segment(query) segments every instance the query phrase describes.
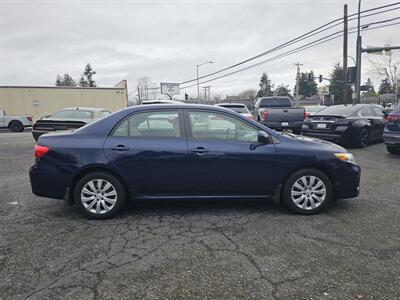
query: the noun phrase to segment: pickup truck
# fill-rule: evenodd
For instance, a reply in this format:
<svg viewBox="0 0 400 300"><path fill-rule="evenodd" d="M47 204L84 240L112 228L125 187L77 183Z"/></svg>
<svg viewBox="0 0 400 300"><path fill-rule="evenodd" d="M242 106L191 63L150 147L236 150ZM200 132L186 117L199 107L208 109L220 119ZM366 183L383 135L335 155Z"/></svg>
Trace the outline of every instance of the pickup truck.
<svg viewBox="0 0 400 300"><path fill-rule="evenodd" d="M19 116L7 115L5 111L4 110L0 108L0 128L7 128L13 132L22 132L26 127L30 127L33 125L32 120L32 116Z"/></svg>
<svg viewBox="0 0 400 300"><path fill-rule="evenodd" d="M293 133L297 134L301 134L301 130L305 117L305 108L294 108L291 100L289 97L277 96L273 96L271 97L263 97L256 99L255 104L255 108L254 112L256 120L262 124L272 129L279 130L287 129L291 129Z"/></svg>

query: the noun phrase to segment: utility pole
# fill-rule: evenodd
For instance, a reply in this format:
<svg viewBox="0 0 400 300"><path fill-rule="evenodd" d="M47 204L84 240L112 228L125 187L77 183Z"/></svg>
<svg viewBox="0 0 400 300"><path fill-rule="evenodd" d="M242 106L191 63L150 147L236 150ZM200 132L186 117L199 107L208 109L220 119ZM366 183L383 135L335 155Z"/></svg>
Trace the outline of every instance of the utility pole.
<svg viewBox="0 0 400 300"><path fill-rule="evenodd" d="M343 89L343 100L344 104L347 104L348 95L347 72L348 65L347 61L348 53L348 7L346 3L344 6L344 23L343 44L343 76L344 80Z"/></svg>
<svg viewBox="0 0 400 300"><path fill-rule="evenodd" d="M362 42L360 32L360 16L361 4L361 0L359 0L358 5L358 15L357 19L358 19L357 31L357 35L356 56L356 70L357 72L355 88L356 97L357 98L353 99L353 104L360 103L360 96L361 76L361 52L362 48L361 46Z"/></svg>
<svg viewBox="0 0 400 300"><path fill-rule="evenodd" d="M296 84L296 103L298 106L300 98L299 91L300 72L300 66L303 66L303 64L300 64L299 62L295 64L297 67Z"/></svg>

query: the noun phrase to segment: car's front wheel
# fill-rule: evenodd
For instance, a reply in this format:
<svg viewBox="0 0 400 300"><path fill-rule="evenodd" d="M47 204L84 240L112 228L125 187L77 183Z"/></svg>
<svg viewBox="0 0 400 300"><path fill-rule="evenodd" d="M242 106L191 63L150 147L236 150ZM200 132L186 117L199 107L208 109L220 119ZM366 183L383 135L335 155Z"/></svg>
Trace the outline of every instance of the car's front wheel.
<svg viewBox="0 0 400 300"><path fill-rule="evenodd" d="M124 187L116 177L110 174L102 172L94 172L86 175L81 178L76 185L74 191L74 197L75 203L77 203L82 211L91 218L100 219L104 219L113 217L124 207L126 200L126 195Z"/></svg>
<svg viewBox="0 0 400 300"><path fill-rule="evenodd" d="M303 214L315 214L325 207L332 197L332 185L330 179L321 171L313 169L303 169L292 174L286 181L283 187L282 201L288 209L296 213Z"/></svg>

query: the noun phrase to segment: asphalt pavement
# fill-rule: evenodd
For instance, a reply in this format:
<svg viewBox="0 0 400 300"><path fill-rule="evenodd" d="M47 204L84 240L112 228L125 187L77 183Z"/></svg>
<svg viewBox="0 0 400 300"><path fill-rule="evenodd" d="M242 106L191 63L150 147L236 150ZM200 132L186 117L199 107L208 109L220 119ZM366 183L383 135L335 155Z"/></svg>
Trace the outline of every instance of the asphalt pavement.
<svg viewBox="0 0 400 300"><path fill-rule="evenodd" d="M236 299L400 299L400 156L389 155L382 143L351 151L362 168L361 194L358 198L332 202L328 208L318 215L310 216L295 215L267 201L238 200L234 201L169 201L131 203L124 212L114 219L102 221L89 220L74 207L67 207L63 201L35 197L30 190L28 170L34 161L33 154L34 142L30 132L14 134L0 132L0 299Z"/></svg>

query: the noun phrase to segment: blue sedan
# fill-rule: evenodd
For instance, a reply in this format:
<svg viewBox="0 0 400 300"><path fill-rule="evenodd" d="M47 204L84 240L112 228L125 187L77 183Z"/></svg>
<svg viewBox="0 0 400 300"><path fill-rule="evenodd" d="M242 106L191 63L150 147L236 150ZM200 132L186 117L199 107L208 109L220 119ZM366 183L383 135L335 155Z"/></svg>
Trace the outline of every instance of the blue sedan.
<svg viewBox="0 0 400 300"><path fill-rule="evenodd" d="M65 200L70 204L77 204L84 213L93 218L102 219L115 216L130 199L140 199L269 198L284 205L293 212L303 214L314 214L321 210L334 198L349 198L359 196L360 169L352 155L343 148L329 142L311 138L276 132L231 110L214 106L179 104L167 105L152 105L132 107L122 110L72 132L52 133L41 136L35 148L36 163L30 168L30 178L33 194L40 196Z"/></svg>

